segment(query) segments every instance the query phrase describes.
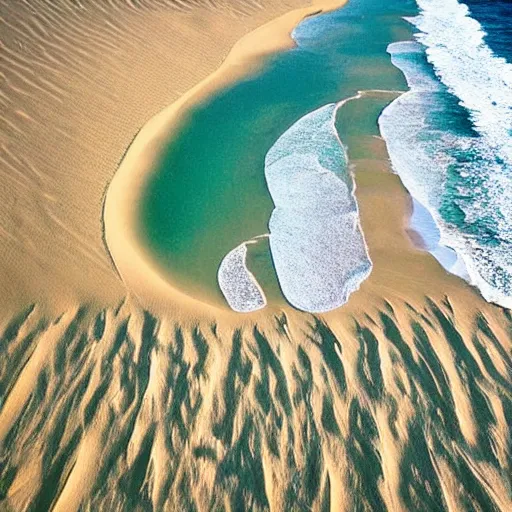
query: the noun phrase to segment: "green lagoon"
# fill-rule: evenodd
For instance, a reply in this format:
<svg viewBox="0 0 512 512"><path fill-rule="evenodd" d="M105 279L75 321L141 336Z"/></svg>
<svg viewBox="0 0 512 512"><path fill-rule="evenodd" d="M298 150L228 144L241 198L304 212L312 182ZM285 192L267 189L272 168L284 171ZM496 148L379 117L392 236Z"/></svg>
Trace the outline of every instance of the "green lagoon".
<svg viewBox="0 0 512 512"><path fill-rule="evenodd" d="M410 26L401 17L415 13L415 3L403 1L381 3L374 0L353 0L344 9L307 19L298 26L293 34L298 46L268 59L260 72L234 85L193 110L169 144L143 193L139 229L156 262L175 285L187 294L211 303L226 304L217 282L217 271L224 256L242 242L268 232L268 222L274 206L265 181L264 164L266 154L279 137L300 118L319 107L351 97L361 90L406 90L407 86L401 72L391 64L386 48L391 42L411 38ZM354 108L355 102L349 103L338 112L338 130L350 157L357 157L359 141L363 145L368 136L378 134L377 117L386 103L382 100L365 99L359 108ZM247 263L265 292L268 302L283 303L266 238L250 247ZM344 115L345 108L349 111L358 115Z"/></svg>

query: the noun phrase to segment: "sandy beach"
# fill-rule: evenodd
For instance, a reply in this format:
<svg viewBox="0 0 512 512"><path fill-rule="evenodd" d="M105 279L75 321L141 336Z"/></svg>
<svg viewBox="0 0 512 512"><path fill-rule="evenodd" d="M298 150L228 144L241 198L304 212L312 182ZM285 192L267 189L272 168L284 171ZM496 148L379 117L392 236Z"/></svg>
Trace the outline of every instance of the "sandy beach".
<svg viewBox="0 0 512 512"><path fill-rule="evenodd" d="M0 2L0 127L0 510L171 510L451 510L507 510L511 509L512 316L509 310L485 302L476 289L443 269L434 257L413 242L408 221L413 202L391 167L383 139L375 135L360 142L366 157L351 159L362 225L373 266L372 273L344 307L318 316L275 305L248 315L204 303L182 291L155 266L137 234L136 205L156 159L196 105L235 82L259 72L269 54L293 47L290 31L305 17L338 8L346 2L250 2L231 0L222 3L157 1L7 2Z"/></svg>

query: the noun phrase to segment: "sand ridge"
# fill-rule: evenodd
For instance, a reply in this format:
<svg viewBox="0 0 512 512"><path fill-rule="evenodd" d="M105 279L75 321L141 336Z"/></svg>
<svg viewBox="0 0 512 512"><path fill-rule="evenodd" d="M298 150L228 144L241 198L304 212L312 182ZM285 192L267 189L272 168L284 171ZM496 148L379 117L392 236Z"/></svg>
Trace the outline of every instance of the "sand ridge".
<svg viewBox="0 0 512 512"><path fill-rule="evenodd" d="M162 510L215 509L286 510L423 509L466 510L479 506L489 510L508 510L511 503L509 494L511 385L510 314L491 308L467 310L471 297L455 295L405 302L395 297L351 314L347 312L318 316L291 313L267 316L266 321L236 326L227 321L186 323L169 316L159 318L126 301L116 310L70 310L52 323L41 323L37 307L25 311L2 328L1 388L7 391L0 415L3 504L13 510L37 509L78 510L81 504L95 510Z"/></svg>

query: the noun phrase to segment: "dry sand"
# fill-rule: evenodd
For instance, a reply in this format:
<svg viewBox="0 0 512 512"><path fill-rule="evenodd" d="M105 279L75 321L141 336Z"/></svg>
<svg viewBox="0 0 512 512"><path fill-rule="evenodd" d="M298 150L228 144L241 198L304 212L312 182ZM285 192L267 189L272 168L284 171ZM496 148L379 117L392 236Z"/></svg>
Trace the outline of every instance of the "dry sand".
<svg viewBox="0 0 512 512"><path fill-rule="evenodd" d="M431 256L414 248L406 232L410 201L396 176L390 173L382 140L368 139L369 159L354 162L362 222L374 265L373 273L344 308L325 315L307 315L291 310L268 310L256 315L237 315L189 304L165 283L156 284L143 259L133 268L136 240L130 239L129 197L121 187L115 202L120 210L106 213L119 230L119 245L108 239L122 282L103 244L102 213L104 194L129 143L140 128L154 137L154 126L144 124L154 115L165 124L175 105L163 110L216 69L226 57L230 47L248 31L296 7L301 3L189 3L152 0L0 1L0 142L0 290L0 510L289 510L511 510L512 339L510 312L485 303L473 289L444 271ZM236 47L222 70L177 104L192 101L255 67L254 47L247 39ZM291 43L286 32L307 12L302 10L266 27L264 52ZM142 148L136 162L145 164Z"/></svg>

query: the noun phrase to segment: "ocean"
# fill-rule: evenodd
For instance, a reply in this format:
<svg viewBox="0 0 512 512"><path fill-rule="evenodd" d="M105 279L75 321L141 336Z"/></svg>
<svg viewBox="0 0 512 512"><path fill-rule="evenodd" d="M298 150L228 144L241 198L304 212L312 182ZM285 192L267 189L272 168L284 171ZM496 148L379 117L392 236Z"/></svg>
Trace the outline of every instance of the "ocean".
<svg viewBox="0 0 512 512"><path fill-rule="evenodd" d="M479 22L482 28L485 33L484 38L485 43L490 47L494 54L505 59L509 62L512 62L512 0L469 0L464 3L469 7L471 17Z"/></svg>
<svg viewBox="0 0 512 512"><path fill-rule="evenodd" d="M379 122L394 168L422 211L429 211L439 230L439 245L454 250L457 258L449 260L447 268L477 286L486 299L507 307L512 307L512 66L505 58L510 55L510 44L505 44L506 32L510 30L510 18L498 20L494 7L504 2L473 2L469 5L455 0L418 0L419 15L407 18L416 31L413 40L390 44L388 48L392 61L406 76L410 90L384 110ZM447 257L440 260L446 265Z"/></svg>

